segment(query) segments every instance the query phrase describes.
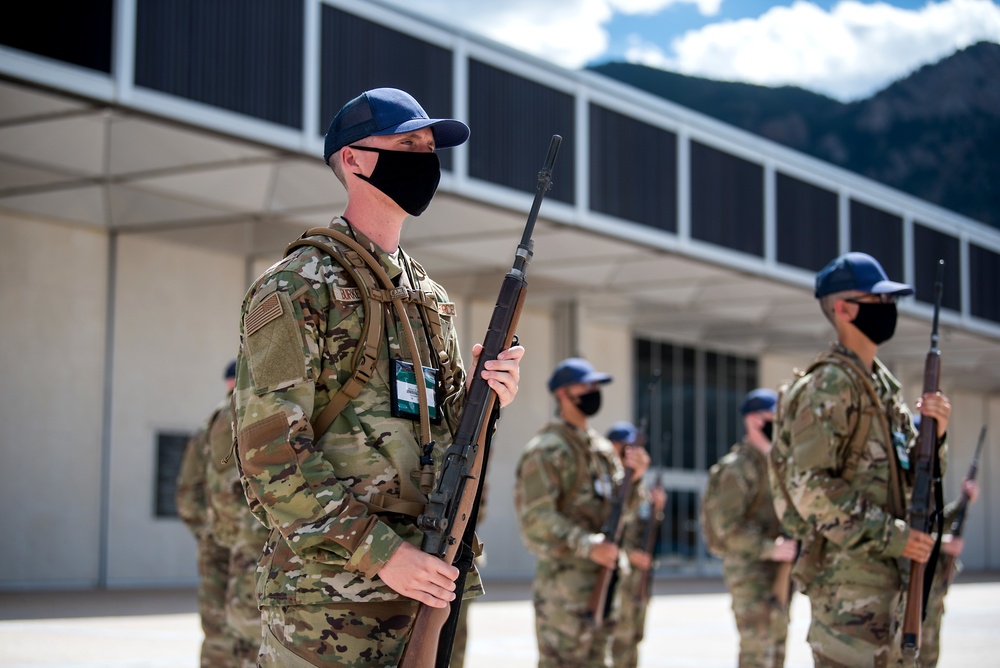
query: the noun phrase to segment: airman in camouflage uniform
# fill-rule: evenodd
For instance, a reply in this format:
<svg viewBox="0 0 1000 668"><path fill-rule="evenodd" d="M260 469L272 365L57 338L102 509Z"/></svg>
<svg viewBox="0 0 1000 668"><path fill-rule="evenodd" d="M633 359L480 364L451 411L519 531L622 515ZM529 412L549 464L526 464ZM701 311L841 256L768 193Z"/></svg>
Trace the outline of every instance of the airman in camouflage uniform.
<svg viewBox="0 0 1000 668"><path fill-rule="evenodd" d="M702 523L722 542L712 551L723 559L723 577L732 598L732 607L740 637L739 666L743 668L780 668L784 663L789 615L789 600L779 601L775 591L779 578L790 575L781 564L790 564L796 556L796 542L784 537L774 509L768 477L767 460L777 395L772 389L760 388L747 394L740 408L746 434L743 441L734 445L713 468L711 475L719 477L703 501Z"/></svg>
<svg viewBox="0 0 1000 668"><path fill-rule="evenodd" d="M628 569L627 558L601 532L626 473L610 442L588 426L588 418L600 410L600 386L613 380L610 375L596 371L585 359L571 358L558 363L547 385L557 401L559 420L545 426L527 445L516 467L515 502L523 542L538 559L533 587L533 599L540 668L612 666L610 630L618 611L612 610L609 623L596 630L585 613L600 567ZM634 480L639 481L649 465L649 455L642 449L632 448L623 463L634 471Z"/></svg>
<svg viewBox="0 0 1000 668"><path fill-rule="evenodd" d="M612 645L611 652L616 668L635 668L638 664L638 646L644 636L644 628L649 599L648 592L641 592L640 588L650 586L652 582L644 577L653 566L653 556L647 552L643 537L643 512L647 521L652 521L665 508L666 494L662 488L656 487L651 489L640 483L635 484L633 499L625 511L628 519L622 543L631 567L630 571L620 570L615 585L615 595L619 598L618 613L612 627ZM635 446L637 430L630 422L620 422L613 424L605 436L612 443L619 458L624 461L627 449Z"/></svg>
<svg viewBox="0 0 1000 668"><path fill-rule="evenodd" d="M421 533L414 524L434 480L434 468L451 442L465 394L466 381L449 297L397 244L404 219L424 212L436 189L441 170L434 150L462 144L470 133L463 122L430 118L410 95L395 89L374 89L350 101L337 113L326 137L324 158L348 192L345 214L330 224L361 248L313 229L308 239L332 247L332 253L307 245L295 248L257 280L244 298L236 398L239 458L247 498L256 514L272 529L257 571L264 637L259 660L262 666L326 666L397 665L420 604L444 609L455 597L456 568L420 550ZM487 363L483 375L503 406L514 398L523 348L513 347ZM371 295L393 303L372 307L336 255L350 260L357 276L386 274L394 286ZM377 346L360 348L365 319L376 317L375 308L384 308ZM325 430L313 431L328 404L339 397L349 397ZM477 573L469 574L463 598L481 592ZM361 362L373 364L370 376L356 383L355 370ZM417 377L434 374L423 400ZM411 363L409 378L400 363ZM482 348L473 348L473 364ZM422 366L434 371L411 373Z"/></svg>
<svg viewBox="0 0 1000 668"><path fill-rule="evenodd" d="M254 591L256 563L261 553L267 532L251 513L245 499L232 449L230 398L235 380L235 361L226 369L227 397L215 409L203 429L196 433L187 445L178 482L178 512L198 539L199 569L199 609L204 636L201 653L201 666L207 667L255 668L260 641L260 616Z"/></svg>
<svg viewBox="0 0 1000 668"><path fill-rule="evenodd" d="M816 666L885 666L901 661L898 632L905 588L906 560L928 561L934 538L909 526L905 520L908 491L908 462L915 436L910 413L902 399L899 383L876 358L878 345L892 337L896 320L895 298L913 293L912 287L890 281L874 257L861 253L849 253L830 262L816 277L816 294L822 310L837 331L838 341L822 363L792 386L779 407L778 444L772 451L771 470L774 479L776 509L785 526L793 526L780 503L782 485L796 514L813 529L793 572L810 598L812 618L808 636ZM941 448L951 406L941 393L927 393L917 402L922 414L936 418ZM775 453L790 452L783 476L776 464Z"/></svg>

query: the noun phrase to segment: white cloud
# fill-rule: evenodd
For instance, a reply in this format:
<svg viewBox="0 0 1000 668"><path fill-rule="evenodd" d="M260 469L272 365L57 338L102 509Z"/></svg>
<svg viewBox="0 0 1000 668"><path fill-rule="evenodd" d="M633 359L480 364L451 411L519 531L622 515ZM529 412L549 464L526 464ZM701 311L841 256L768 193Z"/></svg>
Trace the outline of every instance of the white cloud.
<svg viewBox="0 0 1000 668"><path fill-rule="evenodd" d="M703 15L715 16L724 0L545 0L506 0L479 2L464 0L385 0L390 4L478 34L521 51L571 69L579 68L607 51L609 36L605 27L615 13L626 14L650 15L676 4L694 4Z"/></svg>
<svg viewBox="0 0 1000 668"><path fill-rule="evenodd" d="M866 96L918 68L981 40L1000 42L1000 7L989 0L944 0L916 10L900 9L884 3L865 4L854 0L842 0L828 12L805 0L799 0L789 7L774 7L757 18L719 22L681 36L672 43L673 55L666 54L659 46L635 37L626 57L631 61L704 77L772 85L795 84L845 101Z"/></svg>

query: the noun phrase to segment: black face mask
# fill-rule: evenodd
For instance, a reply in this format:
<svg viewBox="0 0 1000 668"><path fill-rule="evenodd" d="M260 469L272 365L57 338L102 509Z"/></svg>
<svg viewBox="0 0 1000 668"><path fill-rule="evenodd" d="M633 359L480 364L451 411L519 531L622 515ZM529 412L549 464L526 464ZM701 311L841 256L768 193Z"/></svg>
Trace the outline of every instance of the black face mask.
<svg viewBox="0 0 1000 668"><path fill-rule="evenodd" d="M593 416L599 411L601 404L601 394L600 390L595 390L579 396L576 400L576 407L586 416Z"/></svg>
<svg viewBox="0 0 1000 668"><path fill-rule="evenodd" d="M852 322L872 343L878 345L893 337L897 321L897 309L895 303L863 303L853 302L858 304L859 308L857 315Z"/></svg>
<svg viewBox="0 0 1000 668"><path fill-rule="evenodd" d="M772 441L773 431L773 421L768 421L764 422L761 428L761 433L766 437L768 441Z"/></svg>
<svg viewBox="0 0 1000 668"><path fill-rule="evenodd" d="M379 157L371 176L355 174L385 194L406 212L413 216L419 216L427 209L436 191L440 178L440 163L437 155L432 152L400 151L360 146L350 146L354 149L378 153Z"/></svg>

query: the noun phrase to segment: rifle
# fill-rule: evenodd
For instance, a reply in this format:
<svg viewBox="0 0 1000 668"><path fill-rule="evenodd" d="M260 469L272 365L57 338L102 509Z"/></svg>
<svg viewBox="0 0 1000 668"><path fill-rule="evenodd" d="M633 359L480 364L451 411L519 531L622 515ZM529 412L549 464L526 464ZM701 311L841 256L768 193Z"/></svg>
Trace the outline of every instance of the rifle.
<svg viewBox="0 0 1000 668"><path fill-rule="evenodd" d="M585 615L591 626L596 629L601 628L611 607L613 599L613 590L616 583L618 570L616 566L610 568L602 566L598 572ZM621 548L624 535L625 521L625 505L632 491L633 483L632 479L634 472L631 468L624 468L625 478L615 498L610 515L601 530L607 540ZM642 438L641 434L636 437L636 443L640 443Z"/></svg>
<svg viewBox="0 0 1000 668"><path fill-rule="evenodd" d="M940 488L933 479L937 473L937 420L929 416L923 416L920 425L915 457L911 457L914 474L914 484L911 503L909 523L911 527L926 533L933 533L935 486L940 497ZM929 574L926 564L911 560L910 577L903 621L903 631L901 645L903 654L909 659L915 658L921 644L921 626L925 612L924 608L940 544L940 531L938 531L938 540L931 555ZM943 281L944 260L939 260L937 277L935 283L935 298L930 348L926 356L922 394L933 393L939 391L941 354L938 346L938 327Z"/></svg>
<svg viewBox="0 0 1000 668"><path fill-rule="evenodd" d="M652 557L654 555L660 528L664 520L664 511L656 509L651 498L650 503L650 514L644 529L642 539L643 550ZM637 592L638 596L636 603L637 607L640 611L644 608L651 594L653 565L641 571ZM640 420L639 434L644 434L651 410L654 390L661 380L660 370L654 370L652 379L647 387L649 401L646 414ZM662 468L658 473L654 484L651 489L664 489ZM644 629L639 628L639 639L643 637ZM659 450L659 440L657 446Z"/></svg>
<svg viewBox="0 0 1000 668"><path fill-rule="evenodd" d="M601 566L595 581L595 585L586 612L586 617L593 628L601 628L612 605L614 589L617 583L618 569ZM617 494L610 514L601 530L608 540L620 548L623 542L625 526L625 506L632 492L634 471L626 466L624 470L624 481ZM640 420L635 441L630 447L645 447L649 411ZM657 371L649 386L650 395L655 384L659 382L659 372Z"/></svg>
<svg viewBox="0 0 1000 668"><path fill-rule="evenodd" d="M650 500L650 516L644 528L642 539L643 550L652 557L655 552L659 534L659 530L665 518L665 511L656 509ZM637 605L641 608L649 597L651 591L653 566L651 564L650 568L642 570L639 584ZM659 472L651 489L663 489L662 472Z"/></svg>
<svg viewBox="0 0 1000 668"><path fill-rule="evenodd" d="M970 498L963 488L956 510L955 517L950 528L950 534L955 538L961 538ZM981 452L984 445L987 427L984 423L981 430L974 456L965 479L974 481L977 476ZM946 554L943 565L944 571L944 586L946 592L954 573L955 557Z"/></svg>
<svg viewBox="0 0 1000 668"><path fill-rule="evenodd" d="M511 346L527 290L526 271L533 253L532 232L544 195L551 187L552 169L563 137L553 134L543 167L539 172L535 197L511 268L504 277L479 358L472 377L453 443L445 452L438 484L429 497L425 512L417 518L417 525L424 533L421 549L457 567L460 573L456 583L456 598L449 608L434 608L424 605L419 606L414 625L400 664L404 668L446 668L450 665L455 629L460 611L466 576L474 559L471 548L488 461L490 441L498 414L497 396L480 376L485 364Z"/></svg>

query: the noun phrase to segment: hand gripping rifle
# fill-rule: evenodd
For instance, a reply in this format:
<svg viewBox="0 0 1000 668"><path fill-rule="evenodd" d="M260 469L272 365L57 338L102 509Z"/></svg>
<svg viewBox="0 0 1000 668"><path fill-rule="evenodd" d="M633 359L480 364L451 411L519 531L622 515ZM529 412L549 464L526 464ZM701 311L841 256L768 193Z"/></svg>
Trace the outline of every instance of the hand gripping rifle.
<svg viewBox="0 0 1000 668"><path fill-rule="evenodd" d="M950 533L953 538L960 538L962 534L970 498L963 488L955 513L955 516L950 528ZM981 452L984 445L987 428L985 424L981 428L978 443L965 480L975 481L977 476ZM954 573L954 567L956 558L950 555L945 555L943 565L945 591L949 585Z"/></svg>
<svg viewBox="0 0 1000 668"><path fill-rule="evenodd" d="M937 420L925 415L921 419L915 456L911 456L914 479L909 521L910 527L926 533L934 533L933 522L935 518L941 523L940 510L941 489L935 478L939 477ZM901 646L903 653L908 659L913 659L919 650L921 641L921 626L926 602L940 545L940 525L937 532L938 538L929 560L930 568L928 573L926 564L911 560L909 585L903 621L903 630ZM942 291L944 260L939 260L937 277L935 283L935 299L930 349L926 356L923 384L923 394L934 393L939 390L941 353L938 347L938 325Z"/></svg>
<svg viewBox="0 0 1000 668"><path fill-rule="evenodd" d="M424 532L422 550L458 568L460 573L456 582L456 598L449 608L434 608L424 605L419 606L415 622L400 665L404 668L447 668L450 663L455 631L461 606L466 574L471 569L474 557L471 548L483 485L486 477L490 440L498 413L497 396L481 376L486 361L493 360L511 345L527 290L526 270L532 255L532 233L543 197L551 187L552 170L562 139L560 135L553 135L545 162L539 174L536 193L512 267L504 277L479 358L472 376L454 441L444 454L439 482L430 495L425 512L417 518L417 527Z"/></svg>

